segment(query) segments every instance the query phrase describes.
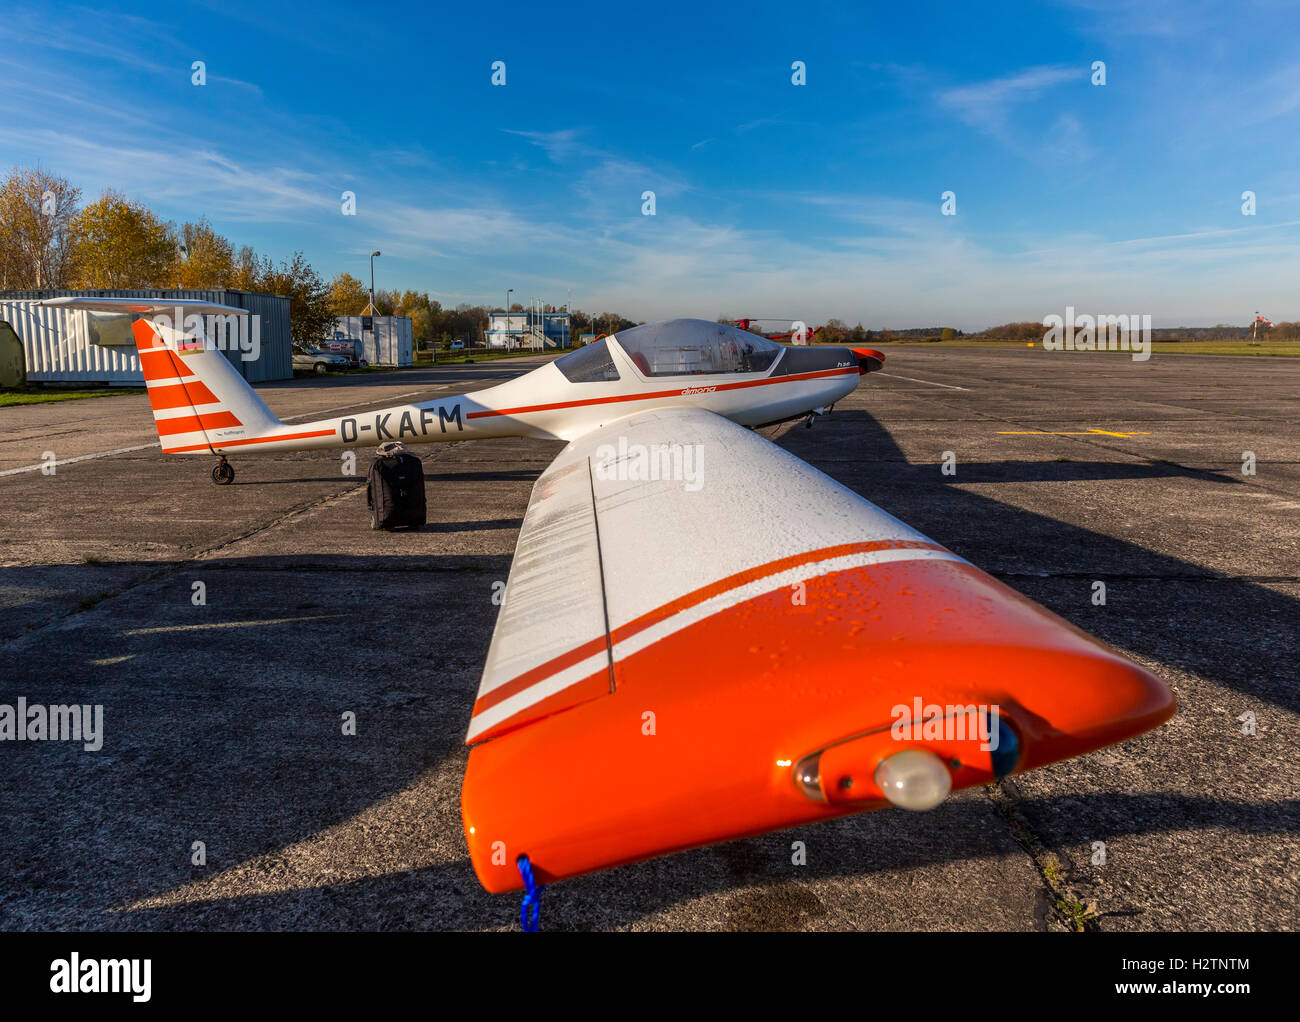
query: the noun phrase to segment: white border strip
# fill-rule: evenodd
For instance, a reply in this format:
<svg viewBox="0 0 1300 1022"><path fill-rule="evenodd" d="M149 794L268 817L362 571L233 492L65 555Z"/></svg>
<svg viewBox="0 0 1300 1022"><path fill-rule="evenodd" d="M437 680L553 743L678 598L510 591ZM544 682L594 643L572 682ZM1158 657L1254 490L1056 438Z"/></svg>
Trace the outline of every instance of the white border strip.
<svg viewBox="0 0 1300 1022"><path fill-rule="evenodd" d="M903 561L941 561L967 563L964 558L945 550L896 548L862 552L808 563L746 583L687 608L613 646L615 663L625 660L655 643L697 623L749 600L800 582L835 572L871 565ZM540 701L553 695L588 677L605 666L606 655L603 651L539 681L471 719L467 740L472 742L479 735Z"/></svg>

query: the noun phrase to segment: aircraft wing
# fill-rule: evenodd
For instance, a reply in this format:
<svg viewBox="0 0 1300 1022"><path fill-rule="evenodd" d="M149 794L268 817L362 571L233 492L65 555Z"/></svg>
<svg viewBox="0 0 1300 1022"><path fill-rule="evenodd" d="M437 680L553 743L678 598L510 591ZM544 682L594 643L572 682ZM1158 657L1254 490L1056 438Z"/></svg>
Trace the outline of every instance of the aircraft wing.
<svg viewBox="0 0 1300 1022"><path fill-rule="evenodd" d="M469 728L470 755L461 796L465 829L475 873L490 892L519 888L516 858L526 853L542 883L672 851L888 805L884 786L897 786L900 805L945 780L956 790L1091 750L1151 729L1174 713L1173 695L1158 679L764 438L709 411L672 408L613 421L571 443L534 485Z"/></svg>

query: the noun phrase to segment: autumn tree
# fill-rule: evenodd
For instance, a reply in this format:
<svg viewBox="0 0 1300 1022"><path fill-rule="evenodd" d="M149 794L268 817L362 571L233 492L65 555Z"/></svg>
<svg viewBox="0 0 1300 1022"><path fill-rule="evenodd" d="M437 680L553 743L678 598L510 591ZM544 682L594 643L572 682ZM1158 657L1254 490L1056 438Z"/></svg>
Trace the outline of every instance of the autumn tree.
<svg viewBox="0 0 1300 1022"><path fill-rule="evenodd" d="M68 286L73 272L74 246L74 227L81 193L65 179L39 169L15 168L8 178L0 183L0 289L17 288L56 288Z"/></svg>
<svg viewBox="0 0 1300 1022"><path fill-rule="evenodd" d="M346 316L363 314L369 302L368 292L361 281L344 271L335 276L330 286L328 304L333 316Z"/></svg>
<svg viewBox="0 0 1300 1022"><path fill-rule="evenodd" d="M1044 333L1044 326L1041 322L1029 321L1022 321L992 327L974 335L977 340L1016 340L1021 341L1038 340L1042 338Z"/></svg>
<svg viewBox="0 0 1300 1022"><path fill-rule="evenodd" d="M263 275L271 270L269 259L258 257L251 246L242 246L233 257L229 286L235 290L257 291Z"/></svg>
<svg viewBox="0 0 1300 1022"><path fill-rule="evenodd" d="M75 216L72 227L76 239L72 250L75 268L74 287L111 289L156 288L175 286L174 271L177 261L176 239L169 225L160 220L146 207L110 190Z"/></svg>
<svg viewBox="0 0 1300 1022"><path fill-rule="evenodd" d="M440 303L433 299L426 293L408 290L403 292L397 303L398 314L408 316L412 319L412 330L413 338L418 341L430 341L436 339L438 320L442 311Z"/></svg>
<svg viewBox="0 0 1300 1022"><path fill-rule="evenodd" d="M375 315L388 316L395 315L400 296L396 290L388 290L380 289L375 292L374 311Z"/></svg>
<svg viewBox="0 0 1300 1022"><path fill-rule="evenodd" d="M330 288L305 258L302 252L296 252L291 260L282 262L277 268L267 264L259 282L259 290L273 294L286 295L291 298L290 314L292 339L297 343L311 346L329 337L333 329L334 314L330 307Z"/></svg>
<svg viewBox="0 0 1300 1022"><path fill-rule="evenodd" d="M195 289L213 289L230 287L234 272L234 250L230 242L215 232L206 218L201 218L197 223L185 223L179 231L180 253L181 259L176 276L177 287Z"/></svg>
<svg viewBox="0 0 1300 1022"><path fill-rule="evenodd" d="M820 332L822 343L842 344L848 341L850 336L850 331L846 323L836 318L829 318Z"/></svg>

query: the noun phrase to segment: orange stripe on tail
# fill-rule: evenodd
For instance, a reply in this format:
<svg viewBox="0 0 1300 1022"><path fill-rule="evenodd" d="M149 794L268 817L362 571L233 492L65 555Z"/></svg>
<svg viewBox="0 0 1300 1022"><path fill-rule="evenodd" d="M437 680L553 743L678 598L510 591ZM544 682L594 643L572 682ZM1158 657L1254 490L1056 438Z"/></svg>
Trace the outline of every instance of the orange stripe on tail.
<svg viewBox="0 0 1300 1022"><path fill-rule="evenodd" d="M179 416L172 418L156 419L156 424L159 437L241 425L241 421L231 413L224 411L206 415Z"/></svg>
<svg viewBox="0 0 1300 1022"><path fill-rule="evenodd" d="M152 387L148 391L151 407L155 412L198 405L218 403L218 399L204 383L196 381L188 384L176 384Z"/></svg>

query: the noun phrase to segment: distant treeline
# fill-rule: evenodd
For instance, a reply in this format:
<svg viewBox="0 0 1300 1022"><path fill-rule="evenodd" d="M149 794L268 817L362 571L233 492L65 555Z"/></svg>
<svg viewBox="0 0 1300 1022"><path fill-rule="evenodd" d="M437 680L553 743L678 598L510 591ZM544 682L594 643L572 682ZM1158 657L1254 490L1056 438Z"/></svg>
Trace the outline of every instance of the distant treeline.
<svg viewBox="0 0 1300 1022"><path fill-rule="evenodd" d="M1153 341L1175 342L1180 341L1205 341L1250 339L1251 335L1251 325L1241 326L1221 324L1211 327L1189 327L1153 328L1151 332ZM977 341L996 341L1015 340L1020 341L1041 340L1047 328L1039 321L1023 321L1004 324L976 333L964 335L965 339ZM1300 322L1278 322L1272 328L1260 322L1257 334L1258 339L1281 340L1300 340ZM929 331L937 339L938 331Z"/></svg>
<svg viewBox="0 0 1300 1022"><path fill-rule="evenodd" d="M823 326L814 329L813 340L821 343L840 344L855 342L868 342L949 340L965 336L962 331L947 327L896 329L867 329L860 323L850 329L843 321L832 318Z"/></svg>
<svg viewBox="0 0 1300 1022"><path fill-rule="evenodd" d="M882 329L876 330L865 329L860 325L851 329L832 319L825 328L817 331L814 339L831 343L843 343L847 341L910 341L917 342L959 339L978 342L1019 341L1039 341L1048 328L1040 321L1024 321L1008 323L972 333L945 327L916 328L901 330ZM1190 327L1156 328L1151 331L1153 340L1167 342L1233 340L1250 339L1252 327L1221 324L1211 327ZM1300 340L1300 322L1278 322L1272 328L1260 322L1256 337L1261 340Z"/></svg>

